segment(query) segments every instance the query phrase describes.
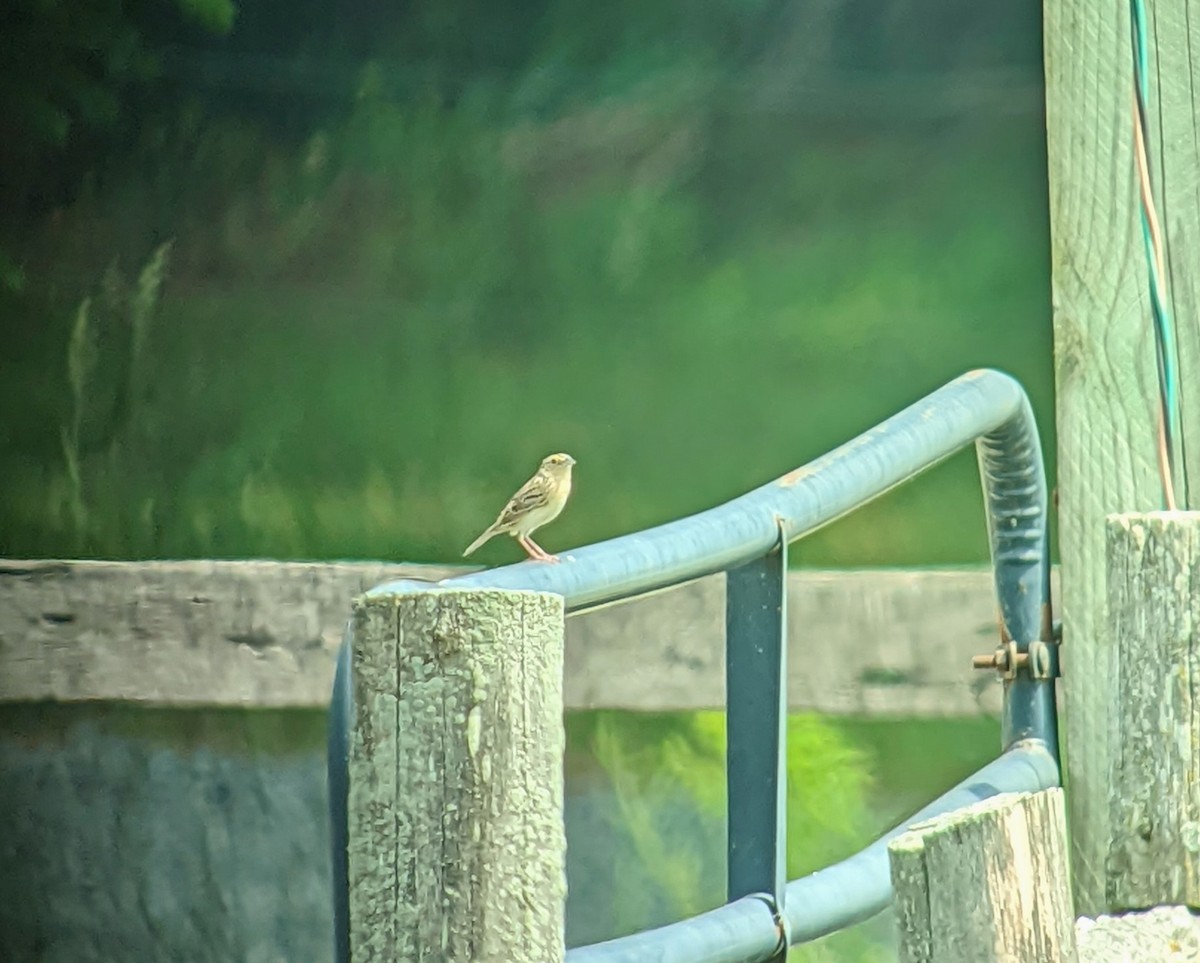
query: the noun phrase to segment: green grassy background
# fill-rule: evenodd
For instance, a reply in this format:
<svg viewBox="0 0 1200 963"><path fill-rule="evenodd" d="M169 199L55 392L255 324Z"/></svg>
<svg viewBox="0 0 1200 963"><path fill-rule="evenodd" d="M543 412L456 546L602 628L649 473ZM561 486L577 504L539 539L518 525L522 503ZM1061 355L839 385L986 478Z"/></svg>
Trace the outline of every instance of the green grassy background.
<svg viewBox="0 0 1200 963"><path fill-rule="evenodd" d="M648 200L629 177L583 175L564 197L542 184L549 174L497 185L479 173L480 206L412 214L390 180L384 205L339 247L341 192L368 189L369 177L285 201L245 257L276 245L297 247L274 272L250 264L211 279L195 261L229 253L245 215L218 209L193 237L177 232L136 382L127 351L128 308L102 309L103 262L94 283L76 263L52 261L58 306L26 296L8 314L28 325L2 362L5 495L0 510L3 552L10 555L358 557L451 561L548 450L569 450L579 461L574 503L545 538L553 548L604 538L708 507L807 461L972 366L1003 367L1025 382L1052 444L1044 187L1035 124L961 128L932 140L896 134L861 144L843 133L779 152L762 191L742 191L764 214L732 236L706 223L738 178L701 192L694 173L665 174ZM798 550L801 563L829 565L947 563L983 560L986 548L970 456L810 540ZM76 305L60 291L92 296L96 365L74 402L63 356ZM78 405L84 426L78 488L62 463L59 426L71 423ZM113 232L127 209L119 197L63 215ZM425 150L453 154L464 135L442 119ZM514 548L502 539L480 555L487 563L513 559ZM309 234L289 223L314 207ZM69 510L76 495L87 517Z"/></svg>

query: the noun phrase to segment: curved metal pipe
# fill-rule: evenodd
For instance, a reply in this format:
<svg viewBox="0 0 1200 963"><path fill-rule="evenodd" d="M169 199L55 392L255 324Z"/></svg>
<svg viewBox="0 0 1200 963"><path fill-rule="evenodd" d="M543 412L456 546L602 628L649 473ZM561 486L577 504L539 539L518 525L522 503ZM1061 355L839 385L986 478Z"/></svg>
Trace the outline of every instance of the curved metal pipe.
<svg viewBox="0 0 1200 963"><path fill-rule="evenodd" d="M347 963L350 959L349 897L348 876L348 770L351 724L353 716L353 696L351 673L351 626L348 622L336 662L327 733L327 788L329 799L331 855L331 878L333 883L334 959L340 963Z"/></svg>
<svg viewBox="0 0 1200 963"><path fill-rule="evenodd" d="M781 529L789 542L807 535L933 466L973 442L977 442L1002 634L1024 650L1035 638L1049 641L1050 611L1046 486L1036 426L1025 392L1012 377L989 369L965 374L859 436L799 469L715 508L679 520L565 553L560 565L525 562L432 583L402 580L377 585L367 595L402 594L446 587L483 587L548 591L563 595L568 611L577 612L736 567L767 554L777 545ZM345 769L351 709L348 654L343 650L330 715L330 785L333 826L335 904L345 898ZM1023 739L1039 739L1053 761L1057 756L1053 681L1021 677L1006 683L1003 743L1006 748ZM880 884L890 892L890 883L873 868L871 898L847 897L842 906L879 908ZM693 954L690 960L724 959ZM339 948L349 939L339 932Z"/></svg>
<svg viewBox="0 0 1200 963"><path fill-rule="evenodd" d="M968 372L870 430L799 469L713 509L660 526L577 549L556 566L529 561L429 584L404 580L381 584L367 594L424 591L443 585L543 590L563 595L568 611L581 611L742 565L773 550L781 527L789 542L811 533L949 457L972 442L977 444L1002 636L1025 651L1032 640L1051 641L1047 490L1036 423L1026 394L1015 379L998 371L984 369ZM1057 737L1052 682L1021 677L1007 682L1001 738L1005 747L1022 738L1040 738L1057 753Z"/></svg>
<svg viewBox="0 0 1200 963"><path fill-rule="evenodd" d="M1046 489L1033 413L1021 385L1009 376L991 369L965 374L864 433L806 465L722 505L685 518L564 553L559 566L527 561L433 583L399 580L378 585L368 595L424 591L444 585L550 591L564 596L568 610L580 611L739 566L769 553L776 545L781 524L789 542L814 532L979 440L993 559L1000 562L996 580L1005 579L1005 599L1009 581L1038 586L1036 569L1044 567ZM1035 611L1040 620L1040 598L1034 591Z"/></svg>

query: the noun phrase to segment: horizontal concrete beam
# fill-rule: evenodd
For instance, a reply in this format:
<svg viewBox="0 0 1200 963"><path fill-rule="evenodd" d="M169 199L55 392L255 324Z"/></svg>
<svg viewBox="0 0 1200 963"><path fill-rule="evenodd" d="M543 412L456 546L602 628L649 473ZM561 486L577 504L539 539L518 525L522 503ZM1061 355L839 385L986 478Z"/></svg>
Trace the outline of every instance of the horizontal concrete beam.
<svg viewBox="0 0 1200 963"><path fill-rule="evenodd" d="M324 706L328 700L334 658L353 596L382 581L403 577L439 579L464 569L417 565L241 561L123 562L0 560L0 702L107 700L182 706ZM792 709L841 714L920 716L973 715L998 712L1001 688L992 673L971 672L970 656L992 650L997 636L990 574L983 569L939 570L800 571L789 579L789 692ZM724 576L713 576L657 594L572 617L567 628L565 692L567 707L682 710L723 706Z"/></svg>

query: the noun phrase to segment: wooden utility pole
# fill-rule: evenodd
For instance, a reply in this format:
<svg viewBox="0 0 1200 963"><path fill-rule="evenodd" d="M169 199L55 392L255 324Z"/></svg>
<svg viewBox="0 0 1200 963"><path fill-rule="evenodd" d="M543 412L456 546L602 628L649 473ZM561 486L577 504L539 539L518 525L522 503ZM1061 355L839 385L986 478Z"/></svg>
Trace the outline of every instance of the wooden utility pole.
<svg viewBox="0 0 1200 963"><path fill-rule="evenodd" d="M385 595L361 600L355 605L353 638L354 720L349 763L348 841L351 957L355 963L520 961L562 963L564 955L565 845L563 822L563 729L562 666L564 610L561 596L538 592L487 590L435 590L412 595Z"/></svg>
<svg viewBox="0 0 1200 963"><path fill-rule="evenodd" d="M1105 518L1111 513L1154 510L1163 507L1155 456L1157 428L1155 354L1147 294L1147 261L1142 239L1132 143L1132 60L1128 4L1087 0L1046 0L1044 26L1057 403L1059 522L1064 633L1062 656L1073 875L1079 912L1091 915L1106 911L1105 863L1111 838L1109 764L1114 733L1119 664L1108 626L1105 595ZM1186 464L1194 487L1200 493L1200 148L1195 104L1200 103L1200 61L1191 61L1189 51L1200 48L1200 1L1155 0L1147 5L1151 87L1148 118L1151 171L1167 243L1172 312L1178 333L1183 386L1183 432L1190 445Z"/></svg>
<svg viewBox="0 0 1200 963"><path fill-rule="evenodd" d="M970 960L974 963L1075 963L1075 923L1068 875L1065 812L1061 788L1033 794L1003 794L914 827L889 844L902 963L945 963Z"/></svg>

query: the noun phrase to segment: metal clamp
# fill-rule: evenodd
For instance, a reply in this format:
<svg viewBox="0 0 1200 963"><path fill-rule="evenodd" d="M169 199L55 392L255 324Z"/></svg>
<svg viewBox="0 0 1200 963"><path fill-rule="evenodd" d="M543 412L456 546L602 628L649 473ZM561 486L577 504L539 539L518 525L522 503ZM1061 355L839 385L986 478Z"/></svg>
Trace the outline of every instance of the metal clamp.
<svg viewBox="0 0 1200 963"><path fill-rule="evenodd" d="M767 906L772 915L779 941L771 959L783 959L792 942L790 928L787 918L776 898L769 893L751 893L747 898L760 900Z"/></svg>

